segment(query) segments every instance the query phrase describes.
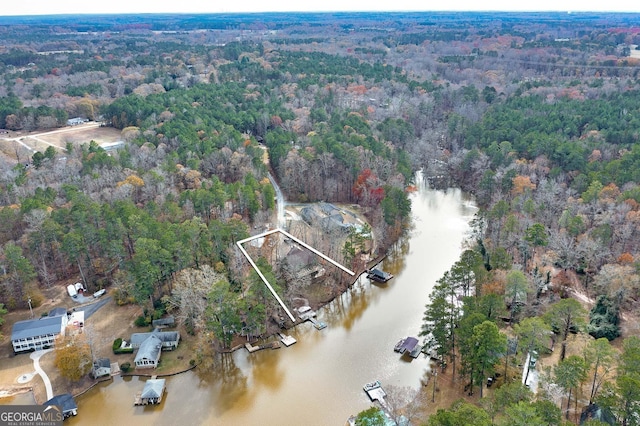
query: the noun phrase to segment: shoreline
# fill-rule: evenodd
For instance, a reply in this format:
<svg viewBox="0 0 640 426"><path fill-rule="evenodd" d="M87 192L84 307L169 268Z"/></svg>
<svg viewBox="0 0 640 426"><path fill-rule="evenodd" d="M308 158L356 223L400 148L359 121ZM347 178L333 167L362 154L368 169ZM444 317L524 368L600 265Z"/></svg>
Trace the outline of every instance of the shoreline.
<svg viewBox="0 0 640 426"><path fill-rule="evenodd" d="M319 305L315 310L326 306L333 302L337 297L343 294L353 286L367 270L383 261L387 256L387 251L385 250L384 254L380 255L366 263L364 269L356 273L352 281L345 287L343 291L338 292L325 302ZM121 373L120 377L150 377L154 376L161 377L168 377L182 374L197 368L199 364L193 364L178 368L175 370L164 372L159 374L147 373ZM79 397L87 393L95 387L102 383L113 380L114 375L93 380L89 385L75 392L71 392L74 398ZM5 395L2 397L8 397L23 393L27 393L31 392L35 403L39 404L36 395L36 387L40 386L44 387L44 383L38 383L38 384L14 393L10 395ZM232 353L245 347L243 342L227 350L221 351L217 351L217 353ZM277 333L273 333L258 340L263 341L272 337ZM285 329L289 330L303 323L304 322L298 322Z"/></svg>

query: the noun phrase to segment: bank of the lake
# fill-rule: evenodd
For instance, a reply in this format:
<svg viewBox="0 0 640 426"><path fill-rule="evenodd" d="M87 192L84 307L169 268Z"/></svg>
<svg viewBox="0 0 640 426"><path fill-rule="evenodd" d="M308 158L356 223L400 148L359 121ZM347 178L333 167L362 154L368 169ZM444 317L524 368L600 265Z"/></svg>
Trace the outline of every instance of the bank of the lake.
<svg viewBox="0 0 640 426"><path fill-rule="evenodd" d="M429 369L429 361L423 357L408 362L392 350L398 338L419 333L423 311L432 287L438 278L458 259L475 207L459 190L435 191L420 184L417 192L411 195L414 221L414 229L391 249L382 267L396 276L386 284L373 284L363 277L341 296L319 311L319 319L329 324L327 329L320 331L305 323L289 331L299 342L288 348L262 351L252 354L242 350L220 355L214 371L206 372L195 370L168 378L166 395L161 405L154 407L133 407L133 396L143 388L144 377L116 377L113 382L98 385L77 400L79 407L78 417L68 420L69 424L119 425L134 422L139 425L205 424L210 425L316 425L343 424L347 417L369 407L370 402L362 390L363 383L377 379L388 385L419 387Z"/></svg>

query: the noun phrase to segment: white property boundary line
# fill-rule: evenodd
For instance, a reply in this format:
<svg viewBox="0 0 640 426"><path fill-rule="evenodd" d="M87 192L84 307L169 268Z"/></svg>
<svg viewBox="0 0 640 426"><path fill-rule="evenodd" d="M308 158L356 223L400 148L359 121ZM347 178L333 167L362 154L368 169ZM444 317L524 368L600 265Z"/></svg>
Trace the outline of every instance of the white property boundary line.
<svg viewBox="0 0 640 426"><path fill-rule="evenodd" d="M242 253L246 258L278 302L293 322L297 322L295 318L267 280L247 252L242 245L243 244L252 240L264 237L276 233L281 233L295 241L315 254L319 256L346 272L352 276L355 276L355 273L307 244L285 231L279 228L278 228L238 241L236 243Z"/></svg>

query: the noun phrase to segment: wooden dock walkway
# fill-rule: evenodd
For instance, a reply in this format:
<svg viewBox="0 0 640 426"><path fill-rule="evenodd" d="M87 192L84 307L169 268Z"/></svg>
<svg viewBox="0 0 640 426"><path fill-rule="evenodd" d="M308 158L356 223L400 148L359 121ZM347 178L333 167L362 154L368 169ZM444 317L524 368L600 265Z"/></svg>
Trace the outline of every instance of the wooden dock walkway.
<svg viewBox="0 0 640 426"><path fill-rule="evenodd" d="M275 341L261 345L254 346L249 343L250 342L245 343L245 347L249 353L252 353L260 350L269 349L280 349L281 347L280 342L276 341Z"/></svg>

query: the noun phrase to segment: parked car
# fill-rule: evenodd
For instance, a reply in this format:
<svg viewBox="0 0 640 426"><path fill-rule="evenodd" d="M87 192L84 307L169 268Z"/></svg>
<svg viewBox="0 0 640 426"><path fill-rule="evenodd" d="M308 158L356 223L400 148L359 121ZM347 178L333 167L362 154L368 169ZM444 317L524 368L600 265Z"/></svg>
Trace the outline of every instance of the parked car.
<svg viewBox="0 0 640 426"><path fill-rule="evenodd" d="M93 295L94 298L98 298L105 294L106 292L106 290L105 289L101 289L97 291L93 294Z"/></svg>
<svg viewBox="0 0 640 426"><path fill-rule="evenodd" d="M530 352L529 366L530 368L534 368L536 364L538 356L538 353L535 351L531 351L533 352Z"/></svg>

